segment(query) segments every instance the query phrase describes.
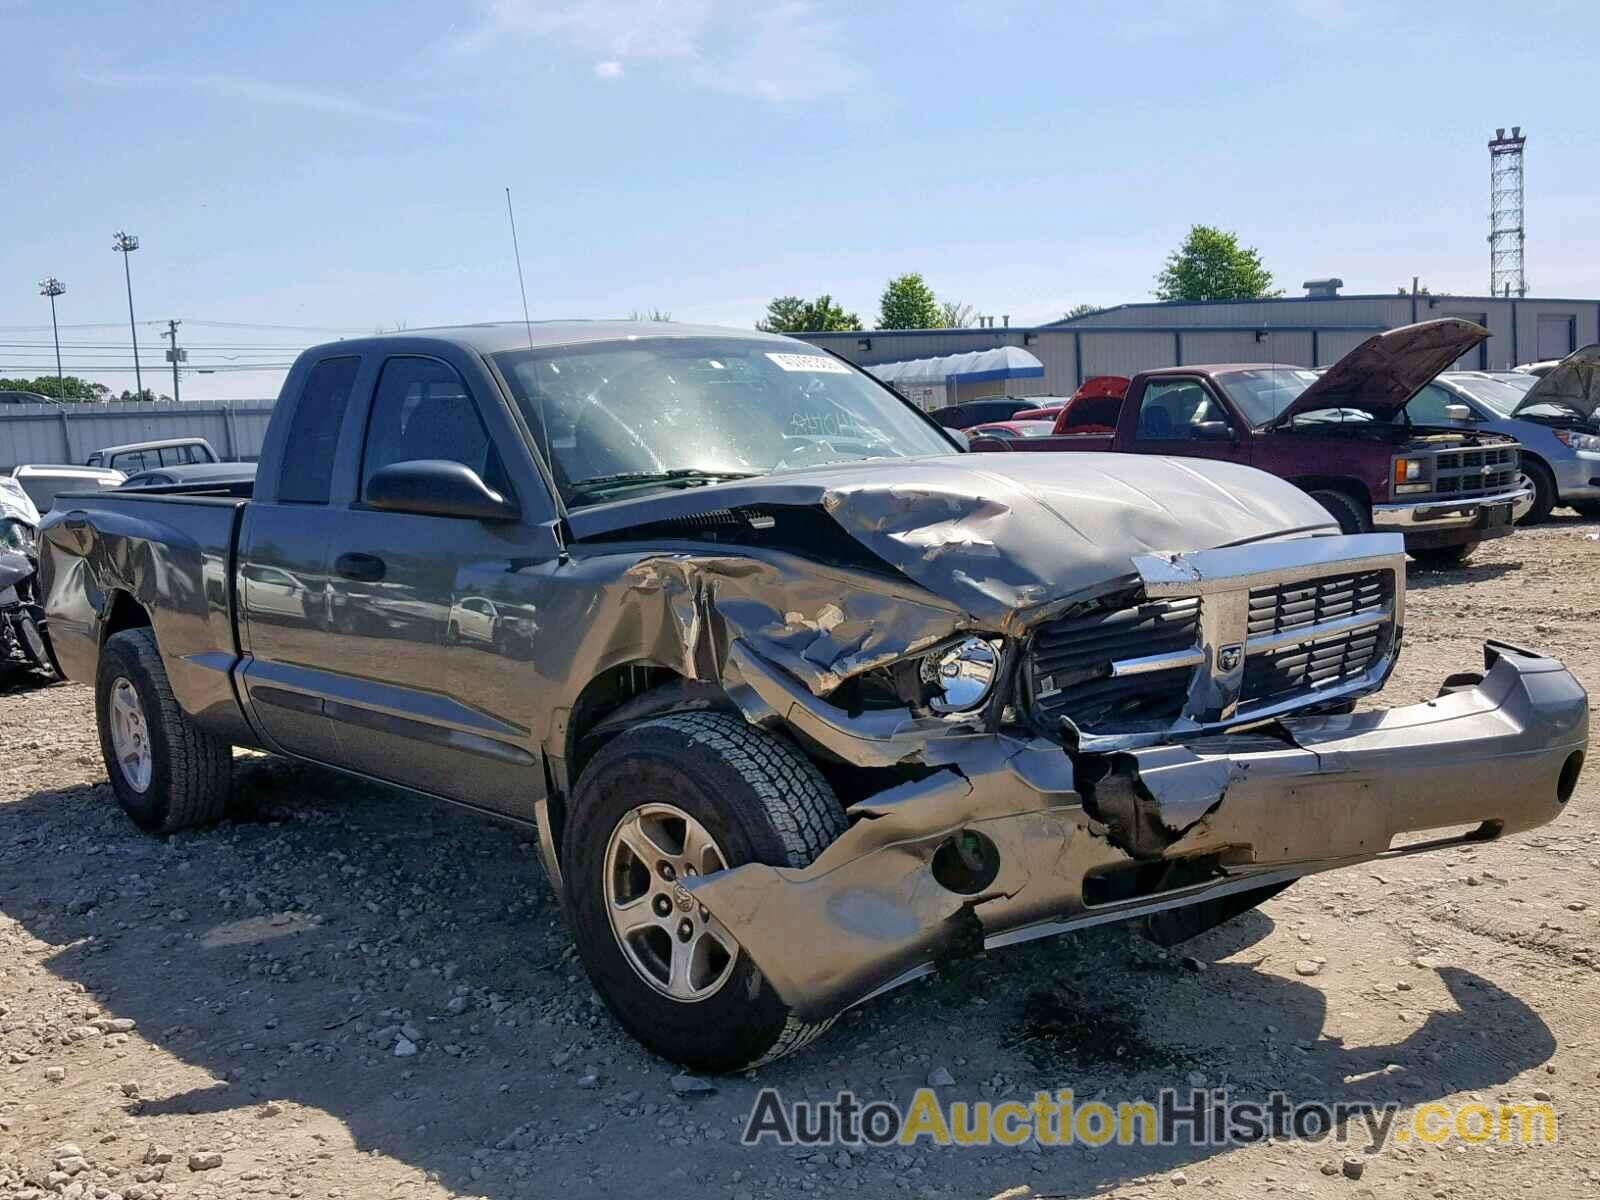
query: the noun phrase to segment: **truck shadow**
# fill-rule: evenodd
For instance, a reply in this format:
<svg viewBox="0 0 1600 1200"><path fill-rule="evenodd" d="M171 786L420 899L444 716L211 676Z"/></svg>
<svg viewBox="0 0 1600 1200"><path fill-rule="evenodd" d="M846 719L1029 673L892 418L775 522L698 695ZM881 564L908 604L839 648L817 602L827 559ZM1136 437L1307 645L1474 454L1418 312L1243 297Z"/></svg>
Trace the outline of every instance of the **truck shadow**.
<svg viewBox="0 0 1600 1200"><path fill-rule="evenodd" d="M241 817L213 831L156 839L139 834L117 810L105 784L41 792L0 806L0 910L53 949L39 961L57 978L80 986L108 1016L134 1018L139 1034L176 1062L151 1072L138 1097L118 1098L136 1141L155 1140L177 1114L260 1114L262 1102L320 1110L343 1124L355 1146L427 1173L445 1188L498 1200L543 1193L554 1180L624 1196L720 1195L738 1170L759 1193L796 1190L809 1171L824 1194L851 1185L881 1195L899 1177L985 1195L1019 1183L1072 1197L1226 1152L1216 1147L1053 1149L1033 1158L943 1149L869 1149L845 1172L776 1145L741 1146L737 1136L761 1086L777 1086L786 1099L817 1098L848 1084L860 1097L906 1100L941 1065L958 1079L947 1099L1071 1088L1112 1102L1150 1097L1197 1071L1248 1096L1281 1087L1302 1099L1414 1103L1501 1084L1553 1054L1551 1031L1522 1000L1464 969L1438 971L1459 1011L1433 1011L1391 1043L1351 1048L1327 1033L1324 993L1246 962L1220 962L1272 931L1270 918L1255 912L1168 954L1111 928L1007 950L856 1009L812 1048L750 1076L717 1080L716 1092L679 1098L668 1082L678 1069L643 1050L614 1024L589 989L526 832L315 768L264 758L239 760ZM306 1154L288 1183L308 1188L347 1185L337 1161ZM394 1025L416 1030L418 1054L396 1057ZM66 1050L72 1072L95 1070L89 1047ZM270 1128L271 1138L295 1136L287 1123Z"/></svg>

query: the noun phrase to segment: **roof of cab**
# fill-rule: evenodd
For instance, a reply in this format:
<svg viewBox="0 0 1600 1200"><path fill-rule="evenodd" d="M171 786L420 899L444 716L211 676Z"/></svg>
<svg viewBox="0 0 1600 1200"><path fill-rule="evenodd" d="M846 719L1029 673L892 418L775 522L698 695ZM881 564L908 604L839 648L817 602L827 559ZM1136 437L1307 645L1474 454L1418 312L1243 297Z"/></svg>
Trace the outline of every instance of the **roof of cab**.
<svg viewBox="0 0 1600 1200"><path fill-rule="evenodd" d="M533 322L511 321L409 329L323 344L312 348L308 353L321 353L335 348L343 350L381 348L386 342L429 340L446 342L487 355L523 349L658 337L733 337L802 346L807 345L787 336L746 329L681 323L620 320L563 320ZM827 353L811 346L814 353Z"/></svg>

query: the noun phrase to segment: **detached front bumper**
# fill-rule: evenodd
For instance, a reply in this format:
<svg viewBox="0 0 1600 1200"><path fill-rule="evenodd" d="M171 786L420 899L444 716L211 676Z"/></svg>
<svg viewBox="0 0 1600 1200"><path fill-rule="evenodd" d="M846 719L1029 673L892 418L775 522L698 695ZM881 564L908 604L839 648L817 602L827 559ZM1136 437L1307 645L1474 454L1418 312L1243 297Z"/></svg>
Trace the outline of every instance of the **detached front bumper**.
<svg viewBox="0 0 1600 1200"><path fill-rule="evenodd" d="M1521 487L1501 493L1459 500L1423 499L1415 501L1373 505L1373 529L1378 532L1396 532L1406 535L1407 545L1450 544L1503 536L1510 533L1514 524L1531 510L1534 496L1531 488Z"/></svg>
<svg viewBox="0 0 1600 1200"><path fill-rule="evenodd" d="M929 742L930 774L856 804L850 829L806 869L751 864L692 881L688 890L732 932L785 1001L805 1019L819 1019L927 970L940 958L1084 926L1150 914L1360 861L1525 830L1554 819L1572 794L1589 736L1587 694L1560 662L1501 644L1485 645L1486 672L1423 704L1349 715L1282 719L1267 731L1213 736L1141 750L1073 758L1054 743L978 733ZM992 855L980 876L950 870L957 836L966 847L986 844ZM1466 826L1468 831L1415 846L1395 847L1402 835ZM825 731L837 751L850 734L834 721ZM869 737L862 762L882 740Z"/></svg>

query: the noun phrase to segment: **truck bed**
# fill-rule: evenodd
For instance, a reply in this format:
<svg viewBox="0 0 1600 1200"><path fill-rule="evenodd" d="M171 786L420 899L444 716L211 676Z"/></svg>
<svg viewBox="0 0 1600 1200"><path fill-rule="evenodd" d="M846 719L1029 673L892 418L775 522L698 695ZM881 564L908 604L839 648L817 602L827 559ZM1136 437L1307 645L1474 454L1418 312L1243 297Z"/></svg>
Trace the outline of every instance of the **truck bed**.
<svg viewBox="0 0 1600 1200"><path fill-rule="evenodd" d="M47 520L75 544L76 553L66 554L48 538L41 538L41 556L57 555L53 570L40 575L50 581L50 593L42 599L51 613L50 636L57 655L70 678L93 678L99 649L96 633L102 620L115 629L114 593L125 592L148 613L165 658L175 698L187 712L242 726L242 718L230 674L241 653L236 633L235 575L238 534L248 497L228 493L238 486L175 485L172 489L62 493Z"/></svg>

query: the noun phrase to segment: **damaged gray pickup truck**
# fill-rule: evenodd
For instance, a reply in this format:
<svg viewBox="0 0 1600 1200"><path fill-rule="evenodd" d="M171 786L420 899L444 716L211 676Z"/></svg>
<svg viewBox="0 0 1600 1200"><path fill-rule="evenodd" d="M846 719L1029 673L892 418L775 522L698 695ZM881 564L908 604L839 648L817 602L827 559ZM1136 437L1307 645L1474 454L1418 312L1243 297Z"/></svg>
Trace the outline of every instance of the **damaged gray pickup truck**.
<svg viewBox="0 0 1600 1200"><path fill-rule="evenodd" d="M804 1046L843 1010L948 958L1085 925L1136 918L1171 942L1238 914L1308 872L1519 832L1555 818L1574 791L1587 743L1587 697L1560 662L1490 641L1482 671L1450 676L1434 701L1354 713L1395 667L1404 625L1404 556L1398 535L1343 535L1317 501L1281 479L1232 463L1127 455L967 455L923 415L856 368L792 339L675 324L480 325L346 341L306 351L288 376L253 484L193 485L61 498L43 526L41 576L54 649L67 676L95 686L103 750L115 796L141 827L170 832L225 815L234 746L256 747L382 780L534 825L590 976L623 1025L663 1055L702 1069L738 1069Z"/></svg>

